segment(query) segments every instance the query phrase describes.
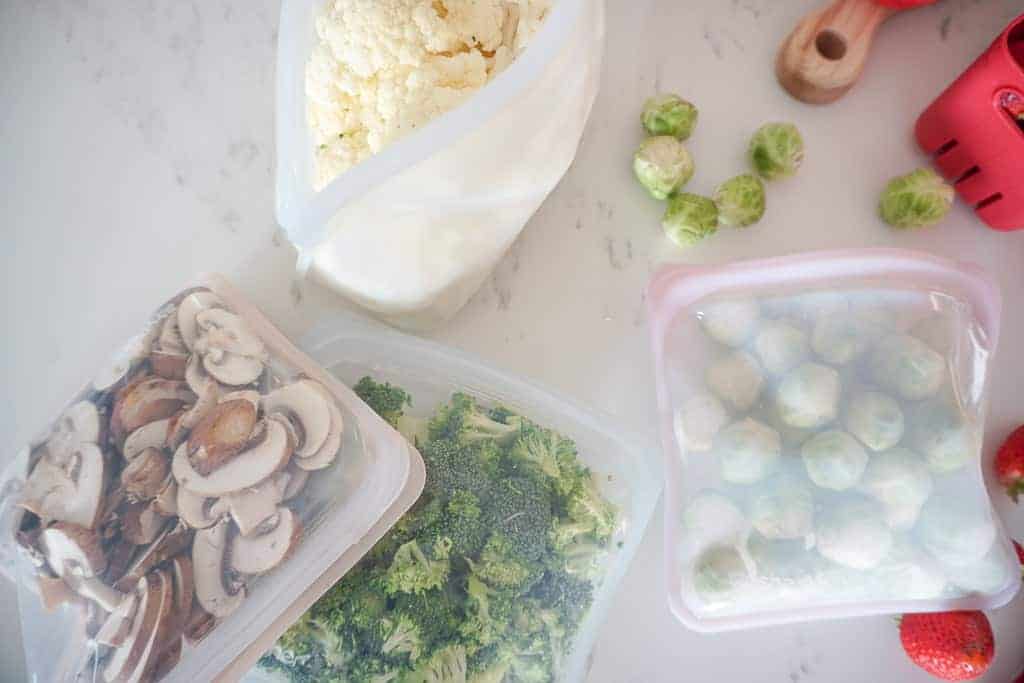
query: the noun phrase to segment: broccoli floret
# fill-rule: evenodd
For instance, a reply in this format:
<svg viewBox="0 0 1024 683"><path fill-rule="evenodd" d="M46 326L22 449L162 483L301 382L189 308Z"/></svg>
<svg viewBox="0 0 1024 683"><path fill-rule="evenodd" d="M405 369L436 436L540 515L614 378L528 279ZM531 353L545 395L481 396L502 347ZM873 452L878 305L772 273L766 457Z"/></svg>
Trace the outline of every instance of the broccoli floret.
<svg viewBox="0 0 1024 683"><path fill-rule="evenodd" d="M464 648L458 645L450 645L434 654L417 666L415 670L405 675L402 679L403 683L465 683L467 671L466 652Z"/></svg>
<svg viewBox="0 0 1024 683"><path fill-rule="evenodd" d="M394 618L405 618L419 628L422 654L427 655L449 643L457 637L457 631L462 618L461 597L456 595L448 587L418 594L401 594L396 596L390 616Z"/></svg>
<svg viewBox="0 0 1024 683"><path fill-rule="evenodd" d="M425 491L428 495L446 499L458 492L469 491L480 497L486 496L492 484L492 478L486 465L476 455L473 449L459 444L449 439L438 439L428 443L421 450L426 466L426 478Z"/></svg>
<svg viewBox="0 0 1024 683"><path fill-rule="evenodd" d="M391 595L398 593L419 593L441 587L446 582L450 569L450 553L452 544L450 539L439 537L432 545L422 548L417 540L412 540L399 547L384 578L384 590Z"/></svg>
<svg viewBox="0 0 1024 683"><path fill-rule="evenodd" d="M472 397L461 393L455 393L448 406L443 407L430 423L428 432L431 439L450 439L462 444L470 444L485 440L494 440L504 445L512 442L520 431L521 418L511 413L497 413L505 420L499 421L483 410Z"/></svg>
<svg viewBox="0 0 1024 683"><path fill-rule="evenodd" d="M383 619L380 623L383 643L381 649L383 653L391 657L398 657L407 656L409 661L414 662L419 658L423 650L423 641L420 625L407 615L401 614L396 617Z"/></svg>
<svg viewBox="0 0 1024 683"><path fill-rule="evenodd" d="M514 462L531 465L548 477L555 492L564 496L579 486L582 479L586 474L586 470L579 465L577 458L577 451L575 443L551 430L532 426L524 430L511 449L510 455Z"/></svg>
<svg viewBox="0 0 1024 683"><path fill-rule="evenodd" d="M490 585L508 588L526 588L536 577L540 570L539 565L517 556L509 540L504 534L496 533L491 535L484 547L477 562L470 562L472 573Z"/></svg>
<svg viewBox="0 0 1024 683"><path fill-rule="evenodd" d="M531 591L531 595L541 604L545 605L559 614L564 625L574 632L593 600L593 587L590 582L559 569L549 569Z"/></svg>
<svg viewBox="0 0 1024 683"><path fill-rule="evenodd" d="M552 517L550 490L537 480L519 477L502 480L494 486L488 499L487 519L489 528L506 536L512 548L514 556L528 563L540 560L547 552L547 539Z"/></svg>
<svg viewBox="0 0 1024 683"><path fill-rule="evenodd" d="M487 529L485 525L479 499L476 495L468 491L456 491L448 501L437 526L437 535L450 539L452 544L452 555L456 558L463 558L474 556L481 550L487 535Z"/></svg>
<svg viewBox="0 0 1024 683"><path fill-rule="evenodd" d="M406 407L411 405L411 399L408 393L402 389L387 383L380 383L367 376L359 380L352 390L373 410L393 427L397 428Z"/></svg>
<svg viewBox="0 0 1024 683"><path fill-rule="evenodd" d="M561 563L560 568L572 575L583 578L590 579L596 578L599 573L600 565L599 561L606 549L605 544L586 539L575 541L562 550L560 557Z"/></svg>
<svg viewBox="0 0 1024 683"><path fill-rule="evenodd" d="M598 541L607 541L614 533L617 522L617 511L615 506L603 498L598 490L592 477L588 475L579 485L569 493L566 499L566 512L569 518L577 523L591 526L593 534Z"/></svg>
<svg viewBox="0 0 1024 683"><path fill-rule="evenodd" d="M515 595L513 593L496 590L489 587L471 573L467 579L466 592L467 598L465 610L466 617L460 626L459 630L470 652L490 645L505 635L509 627Z"/></svg>

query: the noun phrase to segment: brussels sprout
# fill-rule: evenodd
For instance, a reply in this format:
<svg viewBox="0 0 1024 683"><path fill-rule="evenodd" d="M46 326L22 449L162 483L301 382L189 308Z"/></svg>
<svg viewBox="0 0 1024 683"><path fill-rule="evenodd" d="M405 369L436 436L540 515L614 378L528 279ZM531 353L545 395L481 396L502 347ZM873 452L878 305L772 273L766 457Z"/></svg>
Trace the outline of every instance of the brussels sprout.
<svg viewBox="0 0 1024 683"><path fill-rule="evenodd" d="M749 148L749 156L753 168L765 181L792 176L802 163L804 154L804 141L795 125L787 123L767 123L757 130L751 140Z"/></svg>
<svg viewBox="0 0 1024 683"><path fill-rule="evenodd" d="M879 331L877 327L863 318L845 313L823 316L816 321L812 335L812 348L817 355L827 362L836 365L844 365L856 359L868 351L873 341L878 337Z"/></svg>
<svg viewBox="0 0 1024 683"><path fill-rule="evenodd" d="M860 481L867 465L869 456L859 442L847 433L835 429L819 433L803 444L801 453L808 476L819 487L835 490L845 490L853 487Z"/></svg>
<svg viewBox="0 0 1024 683"><path fill-rule="evenodd" d="M739 550L732 546L717 546L709 549L699 557L695 563L693 573L693 585L697 594L706 604L720 604L733 598L751 584L751 574Z"/></svg>
<svg viewBox="0 0 1024 683"><path fill-rule="evenodd" d="M688 545L698 547L720 544L727 545L740 543L749 528L749 524L739 509L728 497L714 490L703 490L692 499L683 512L683 525L687 535L686 540Z"/></svg>
<svg viewBox="0 0 1024 683"><path fill-rule="evenodd" d="M678 193L670 196L662 224L665 234L677 245L685 248L693 245L717 231L718 219L718 209L713 201L705 197L688 193Z"/></svg>
<svg viewBox="0 0 1024 683"><path fill-rule="evenodd" d="M966 501L954 498L936 496L929 500L923 508L915 530L924 548L943 564L949 567L964 567L979 561L991 550L996 538L996 531L987 508L977 502L973 505Z"/></svg>
<svg viewBox="0 0 1024 683"><path fill-rule="evenodd" d="M842 293L829 291L814 291L775 297L764 302L764 308L777 317L787 317L794 321L805 322L812 322L827 315L848 314L850 310L850 304L846 295Z"/></svg>
<svg viewBox="0 0 1024 683"><path fill-rule="evenodd" d="M693 104L673 94L659 94L646 100L641 117L642 125L648 134L654 136L672 136L684 141L690 137L696 125L698 117L698 110Z"/></svg>
<svg viewBox="0 0 1024 683"><path fill-rule="evenodd" d="M750 512L752 525L763 536L770 539L792 539L805 538L814 532L814 499L810 488L789 475L780 475L769 480L755 495L751 503Z"/></svg>
<svg viewBox="0 0 1024 683"><path fill-rule="evenodd" d="M807 334L802 330L787 323L779 321L772 321L765 324L757 335L754 341L754 351L766 371L772 375L780 375L786 373L805 359L809 352L809 346Z"/></svg>
<svg viewBox="0 0 1024 683"><path fill-rule="evenodd" d="M798 587L814 581L827 564L817 553L808 550L804 540L789 540L767 539L759 534L753 534L748 543L748 552L755 566L758 578L779 583L776 588L787 586Z"/></svg>
<svg viewBox="0 0 1024 683"><path fill-rule="evenodd" d="M968 424L965 417L955 404L953 398L942 396L922 403L914 407L911 413L911 423L910 444L924 456L933 472L948 473L959 469L978 456L981 448L974 431Z"/></svg>
<svg viewBox="0 0 1024 683"><path fill-rule="evenodd" d="M879 566L891 549L893 542L893 534L883 520L876 504L871 500L858 497L851 497L837 502L818 517L816 532L817 548L821 555L837 563L854 569L867 570Z"/></svg>
<svg viewBox="0 0 1024 683"><path fill-rule="evenodd" d="M947 355L953 350L956 339L957 331L955 324L955 319L941 314L936 313L928 316L917 322L910 331L912 335L920 340L930 348L941 354Z"/></svg>
<svg viewBox="0 0 1024 683"><path fill-rule="evenodd" d="M898 403L890 397L881 393L868 391L856 394L849 399L844 414L844 425L848 431L860 440L865 446L874 451L883 451L891 448L901 441L904 431L904 415Z"/></svg>
<svg viewBox="0 0 1024 683"><path fill-rule="evenodd" d="M951 573L951 577L956 587L965 593L990 595L1006 588L1010 581L1019 581L1019 576L1010 569L1007 555L1001 546L995 545L989 553L980 560L967 565L955 568Z"/></svg>
<svg viewBox="0 0 1024 683"><path fill-rule="evenodd" d="M757 361L746 351L737 351L726 355L713 362L707 369L706 381L711 391L733 408L741 412L745 412L755 405L758 400L763 382L763 376Z"/></svg>
<svg viewBox="0 0 1024 683"><path fill-rule="evenodd" d="M904 334L893 334L883 338L872 353L870 361L872 376L876 383L895 392L905 399L912 400L919 400L935 394L944 382L946 370L944 358L915 337Z"/></svg>
<svg viewBox="0 0 1024 683"><path fill-rule="evenodd" d="M677 412L674 419L674 426L677 440L685 451L704 452L711 450L715 435L729 421L729 415L720 401L712 394L702 393L688 399Z"/></svg>
<svg viewBox="0 0 1024 683"><path fill-rule="evenodd" d="M942 594L947 584L947 578L941 566L906 537L901 535L896 537L889 553L878 567L872 571L874 585L881 594L892 599L909 600L925 600L937 598Z"/></svg>
<svg viewBox="0 0 1024 683"><path fill-rule="evenodd" d="M882 219L891 226L899 228L911 228L928 226L938 223L946 216L952 205L955 195L955 189L943 180L939 175L929 168L921 168L903 176L897 177L889 181L882 194L879 205L879 212Z"/></svg>
<svg viewBox="0 0 1024 683"><path fill-rule="evenodd" d="M766 203L765 191L763 183L757 176L750 174L743 174L732 178L719 185L714 194L713 199L718 208L719 224L732 227L747 227L759 221L764 215Z"/></svg>
<svg viewBox="0 0 1024 683"><path fill-rule="evenodd" d="M636 178L655 199L663 200L683 186L692 176L694 172L693 160L684 145L672 136L659 136L646 139L640 146L634 156L633 167Z"/></svg>
<svg viewBox="0 0 1024 683"><path fill-rule="evenodd" d="M776 391L775 403L780 418L789 425L800 428L814 428L822 426L835 419L840 391L839 374L834 369L818 364L809 362L801 365L784 377Z"/></svg>
<svg viewBox="0 0 1024 683"><path fill-rule="evenodd" d="M760 318L759 306L755 301L743 299L717 302L707 305L699 312L698 316L705 331L711 338L725 345L738 348L744 346L752 336L756 329Z"/></svg>
<svg viewBox="0 0 1024 683"><path fill-rule="evenodd" d="M884 508L887 521L894 529L903 530L911 528L916 522L921 508L932 493L933 481L926 464L918 455L904 448L896 448L874 456L868 465L860 486L861 490L879 502Z"/></svg>
<svg viewBox="0 0 1024 683"><path fill-rule="evenodd" d="M725 481L740 484L752 484L763 479L775 470L781 455L781 443L778 433L766 425L751 418L747 418L730 425L721 431L715 443L715 453L720 460L721 474Z"/></svg>

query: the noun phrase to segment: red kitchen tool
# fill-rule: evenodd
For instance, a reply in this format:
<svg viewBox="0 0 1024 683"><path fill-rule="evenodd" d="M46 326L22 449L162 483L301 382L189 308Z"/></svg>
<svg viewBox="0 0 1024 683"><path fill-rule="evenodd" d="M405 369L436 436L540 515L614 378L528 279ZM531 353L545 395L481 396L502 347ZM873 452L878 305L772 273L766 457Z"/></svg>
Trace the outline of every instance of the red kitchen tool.
<svg viewBox="0 0 1024 683"><path fill-rule="evenodd" d="M931 4L938 0L835 0L830 4L806 16L782 44L776 60L776 74L779 81L790 94L802 101L814 104L830 103L840 98L856 83L863 71L875 34L883 22L898 11Z"/></svg>
<svg viewBox="0 0 1024 683"><path fill-rule="evenodd" d="M916 123L916 137L920 146L926 153L934 155L934 163L943 175L952 182L963 200L974 207L979 217L990 227L997 230L1024 229L1024 14L1017 18L973 64L927 108Z"/></svg>

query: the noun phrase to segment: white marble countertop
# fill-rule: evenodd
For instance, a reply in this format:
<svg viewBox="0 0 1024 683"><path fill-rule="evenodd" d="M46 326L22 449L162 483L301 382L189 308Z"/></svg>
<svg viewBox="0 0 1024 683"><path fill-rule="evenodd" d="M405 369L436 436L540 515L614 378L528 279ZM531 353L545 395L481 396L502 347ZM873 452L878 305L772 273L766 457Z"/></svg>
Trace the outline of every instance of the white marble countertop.
<svg viewBox="0 0 1024 683"><path fill-rule="evenodd" d="M1020 0L952 0L896 17L884 29L862 84L844 101L828 108L805 108L781 93L771 73L774 47L815 0L609 0L608 41L602 88L576 163L530 224L492 279L451 324L433 336L592 403L636 430L652 432L654 404L642 292L651 271L661 262L711 263L812 249L869 245L907 246L978 262L1000 281L1007 301L1001 350L995 361L987 451L1023 416L1019 396L1024 370L1014 350L1024 348L1023 235L991 233L960 206L940 228L898 235L878 224L873 208L883 179L923 163L909 136L914 117L1024 6ZM88 369L140 325L154 304L197 272L217 269L230 277L294 338L339 301L314 285L292 286L293 251L276 236L273 212L273 77L278 6L273 0L156 0L122 4L86 0L7 0L0 4L0 193L4 239L0 267L5 277L0 315L7 322L0 343L0 430L9 444L23 442L90 374ZM663 596L660 508L598 641L590 681L799 681L930 680L905 659L891 617L788 626L712 636L689 633L670 616ZM642 99L659 88L680 92L700 105L702 119L691 147L699 168L691 187L707 193L716 180L740 171L746 136L764 120L791 119L803 129L809 154L798 179L771 187L769 213L761 225L746 231L728 231L685 253L672 248L659 231L660 208L632 182L628 160L641 135L635 118ZM1024 597L992 615L997 641L997 660L985 680L1003 682L1024 665ZM14 593L6 584L0 591L0 679L23 679ZM997 505L1009 527L1024 534L1024 512L997 493Z"/></svg>

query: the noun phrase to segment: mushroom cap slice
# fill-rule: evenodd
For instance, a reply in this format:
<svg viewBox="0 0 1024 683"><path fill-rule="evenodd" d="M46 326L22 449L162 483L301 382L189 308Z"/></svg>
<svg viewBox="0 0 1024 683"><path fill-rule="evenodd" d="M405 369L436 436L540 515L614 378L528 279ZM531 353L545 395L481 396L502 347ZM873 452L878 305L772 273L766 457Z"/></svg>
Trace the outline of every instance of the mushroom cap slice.
<svg viewBox="0 0 1024 683"><path fill-rule="evenodd" d="M324 444L330 434L332 423L332 418L329 406L331 402L320 389L317 382L307 379L303 379L273 390L262 398L264 412L268 415L281 412L295 425L301 436L301 440L296 449L295 457L304 458L314 456Z"/></svg>
<svg viewBox="0 0 1024 683"><path fill-rule="evenodd" d="M50 612L65 604L70 604L81 598L71 589L62 578L43 575L37 575L36 580L42 604L46 611Z"/></svg>
<svg viewBox="0 0 1024 683"><path fill-rule="evenodd" d="M248 449L240 453L207 476L203 476L194 469L187 452L187 444L183 444L176 452L172 464L172 471L181 488L185 488L198 495L206 497L217 497L253 486L286 466L291 456L291 445L285 428L276 420L266 420L263 438Z"/></svg>
<svg viewBox="0 0 1024 683"><path fill-rule="evenodd" d="M197 291L183 298L177 307L177 325L182 341L189 351L193 350L195 342L199 336L199 331L196 318L199 313L208 308L220 308L224 305L220 297L210 291Z"/></svg>
<svg viewBox="0 0 1024 683"><path fill-rule="evenodd" d="M261 396L259 392L254 390L237 390L222 395L219 399L220 403L236 400L245 400L250 402L258 411L261 403Z"/></svg>
<svg viewBox="0 0 1024 683"><path fill-rule="evenodd" d="M236 314L223 308L209 308L198 313L195 318L199 333L194 349L203 356L215 351L250 357L260 360L266 360L267 354L265 346L260 338L254 334L243 319Z"/></svg>
<svg viewBox="0 0 1024 683"><path fill-rule="evenodd" d="M146 424L131 432L126 438L122 447L122 454L125 459L131 461L146 449L151 448L164 449L167 445L167 440L172 418L164 418Z"/></svg>
<svg viewBox="0 0 1024 683"><path fill-rule="evenodd" d="M224 618L237 609L245 599L245 589L242 585L235 593L229 593L225 584L226 554L228 546L228 532L231 521L225 518L213 526L196 532L192 549L192 558L195 586L195 597L201 607L216 618Z"/></svg>
<svg viewBox="0 0 1024 683"><path fill-rule="evenodd" d="M96 577L83 578L75 575L69 575L64 578L69 586L80 595L90 600L107 612L112 612L124 599L124 593L106 584Z"/></svg>
<svg viewBox="0 0 1024 683"><path fill-rule="evenodd" d="M117 394L110 421L111 432L117 442L121 442L127 435L142 426L157 420L171 417L185 405L195 402L196 396L184 382L154 377L146 377L123 387Z"/></svg>
<svg viewBox="0 0 1024 683"><path fill-rule="evenodd" d="M135 590L138 596L138 604L129 632L120 645L111 655L103 672L103 679L109 683L123 680L137 662L150 636L154 630L164 596L165 585L170 585L162 574L157 573L150 577L141 577Z"/></svg>
<svg viewBox="0 0 1024 683"><path fill-rule="evenodd" d="M252 487L229 494L222 499L226 504L242 536L247 536L258 530L262 524L277 513L279 503L283 500L284 492L291 477L287 470L275 473L265 480Z"/></svg>
<svg viewBox="0 0 1024 683"><path fill-rule="evenodd" d="M177 483L172 476L168 476L162 488L153 499L152 504L154 510L164 516L178 516L177 500L178 496L178 488Z"/></svg>
<svg viewBox="0 0 1024 683"><path fill-rule="evenodd" d="M222 400L208 412L192 431L188 440L188 451L191 464L200 475L207 476L226 463L243 449L249 441L257 422L257 407L247 399Z"/></svg>
<svg viewBox="0 0 1024 683"><path fill-rule="evenodd" d="M166 379L177 380L184 380L186 367L189 356L183 353L175 351L169 351L161 349L155 349L149 353L150 366L154 374Z"/></svg>
<svg viewBox="0 0 1024 683"><path fill-rule="evenodd" d="M190 558L184 555L180 555L172 559L171 571L174 584L175 606L175 613L177 620L176 633L184 629L191 614L195 589L193 566Z"/></svg>
<svg viewBox="0 0 1024 683"><path fill-rule="evenodd" d="M183 486L177 485L177 499L176 503L180 520L193 529L202 529L210 527L218 521L222 515L215 507L218 502L216 498L205 497L196 494Z"/></svg>
<svg viewBox="0 0 1024 683"><path fill-rule="evenodd" d="M192 540L192 530L180 523L175 525L167 524L153 542L140 549L123 575L116 580L114 587L120 590L127 590L152 568L181 553L187 549Z"/></svg>
<svg viewBox="0 0 1024 683"><path fill-rule="evenodd" d="M216 623L216 619L202 608L197 601L193 601L192 609L184 628L184 638L190 645L194 645L205 637L212 629Z"/></svg>
<svg viewBox="0 0 1024 683"><path fill-rule="evenodd" d="M252 383L258 379L263 371L264 363L260 359L234 354L225 354L218 356L207 354L202 357L204 369L213 377L221 383L231 386L240 386Z"/></svg>
<svg viewBox="0 0 1024 683"><path fill-rule="evenodd" d="M219 393L219 385L211 379L204 393L198 394L195 403L189 408L175 415L171 420L167 440L169 448L175 449L184 441L194 427L199 424L206 415L217 405Z"/></svg>
<svg viewBox="0 0 1024 683"><path fill-rule="evenodd" d="M94 637L97 642L104 645L115 647L122 645L129 635L141 600L139 591L135 590L127 595L108 616Z"/></svg>
<svg viewBox="0 0 1024 683"><path fill-rule="evenodd" d="M218 386L216 380L211 377L206 371L203 365L202 360L198 354L193 354L189 359L186 365L185 380L192 391L198 396L203 396L212 390L216 390Z"/></svg>
<svg viewBox="0 0 1024 683"><path fill-rule="evenodd" d="M98 443L102 432L102 423L98 408L90 401L84 400L75 403L68 407L54 425L46 442L46 449L53 461L58 463L62 462L79 444L88 443Z"/></svg>
<svg viewBox="0 0 1024 683"><path fill-rule="evenodd" d="M277 513L278 519L276 525L266 533L249 536L238 535L232 539L230 553L232 569L241 574L256 575L265 573L282 563L295 548L302 533L302 525L297 515L287 507L280 507Z"/></svg>
<svg viewBox="0 0 1024 683"><path fill-rule="evenodd" d="M169 475L169 462L161 448L149 447L144 450L133 459L129 461L121 473L121 486L128 495L137 499L146 500L152 499L163 489Z"/></svg>
<svg viewBox="0 0 1024 683"><path fill-rule="evenodd" d="M130 502L121 507L121 529L124 540L135 545L146 545L154 541L167 524L168 518L164 517L154 510L152 506L146 502Z"/></svg>
<svg viewBox="0 0 1024 683"><path fill-rule="evenodd" d="M296 458L295 463L297 467L307 471L313 471L326 468L333 463L341 447L344 423L342 414L336 403L324 387L317 385L325 395L331 418L331 424L327 439L316 453L306 458Z"/></svg>
<svg viewBox="0 0 1024 683"><path fill-rule="evenodd" d="M285 489L282 495L282 501L288 501L300 493L304 487L309 477L309 471L299 468L295 466L294 459L286 471L289 476Z"/></svg>
<svg viewBox="0 0 1024 683"><path fill-rule="evenodd" d="M78 444L63 466L57 465L46 455L38 461L26 481L19 505L46 520L64 521L88 528L95 528L102 510L102 497L105 481L106 464L99 447L94 444Z"/></svg>
<svg viewBox="0 0 1024 683"><path fill-rule="evenodd" d="M44 530L40 535L40 543L50 567L59 578L71 574L84 577L91 577L101 573L106 569L107 561L98 536L94 531L85 527L65 522L57 522Z"/></svg>
<svg viewBox="0 0 1024 683"><path fill-rule="evenodd" d="M177 315L176 309L172 309L163 319L157 339L153 342L153 347L164 351L187 355L189 351L178 328Z"/></svg>

